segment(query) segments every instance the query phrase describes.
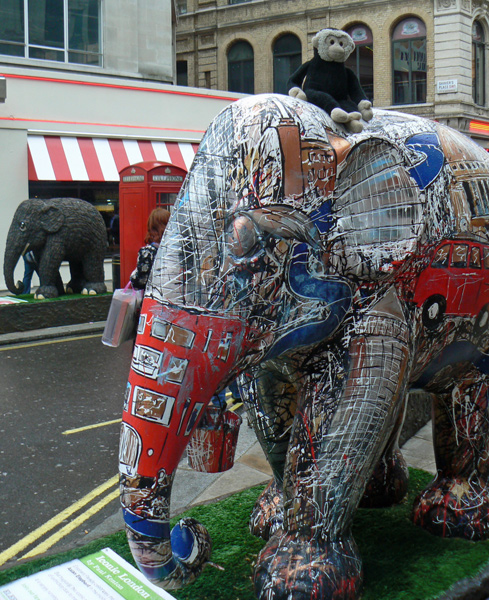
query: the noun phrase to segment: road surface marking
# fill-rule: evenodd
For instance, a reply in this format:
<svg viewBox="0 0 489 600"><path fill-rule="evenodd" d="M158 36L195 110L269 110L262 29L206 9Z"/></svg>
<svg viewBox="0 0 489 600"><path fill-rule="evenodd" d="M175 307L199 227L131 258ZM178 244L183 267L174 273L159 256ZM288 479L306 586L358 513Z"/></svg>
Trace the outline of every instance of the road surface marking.
<svg viewBox="0 0 489 600"><path fill-rule="evenodd" d="M11 559L30 545L34 543L44 535L90 502L96 497L103 493L118 482L119 476L116 475L90 492L82 498L69 507L65 509L45 523L4 551L0 553L0 566Z"/></svg>
<svg viewBox="0 0 489 600"><path fill-rule="evenodd" d="M97 423L95 424L82 427L69 430L66 430L62 432L63 435L67 435L84 431L113 424L122 422L122 418L117 418L119 419L116 419L104 422Z"/></svg>
<svg viewBox="0 0 489 600"><path fill-rule="evenodd" d="M119 489L116 489L103 498L98 502L92 506L86 511L67 524L58 531L24 555L20 559L32 558L46 551L88 519L99 511L112 501L119 497Z"/></svg>
<svg viewBox="0 0 489 600"><path fill-rule="evenodd" d="M0 351L3 351L21 349L31 347L47 345L66 342L99 337L102 337L102 334L93 334L89 335L86 335L74 337L68 337L38 342L34 342L22 344L12 344L0 347Z"/></svg>

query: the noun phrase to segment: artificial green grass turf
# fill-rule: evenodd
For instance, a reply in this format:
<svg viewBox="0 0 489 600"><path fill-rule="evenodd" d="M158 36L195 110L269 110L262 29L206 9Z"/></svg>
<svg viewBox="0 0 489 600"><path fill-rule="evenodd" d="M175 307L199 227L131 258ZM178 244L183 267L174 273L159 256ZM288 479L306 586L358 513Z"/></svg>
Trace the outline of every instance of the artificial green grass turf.
<svg viewBox="0 0 489 600"><path fill-rule="evenodd" d="M362 600L427 600L435 598L459 580L477 573L489 560L489 541L473 543L465 540L438 538L411 524L410 515L414 497L431 481L432 476L422 471L410 469L411 478L409 495L401 505L385 509L360 509L355 517L353 532L363 559L365 584ZM213 504L193 508L183 514L195 517L207 527L213 540L212 561L224 567L224 572L208 566L197 581L181 590L170 592L179 600L254 600L251 578L252 564L264 542L248 534L248 519L255 501L263 487L257 486ZM40 559L0 572L0 585L74 558L80 558L107 546L133 564L124 534L120 532L66 553Z"/></svg>
<svg viewBox="0 0 489 600"><path fill-rule="evenodd" d="M106 293L94 295L70 294L64 294L60 296L53 298L46 298L38 300L34 298L34 294L22 294L15 296L11 294L9 296L23 300L29 303L38 304L44 302L54 302L67 300L92 298L109 295L112 296L112 292L106 292Z"/></svg>

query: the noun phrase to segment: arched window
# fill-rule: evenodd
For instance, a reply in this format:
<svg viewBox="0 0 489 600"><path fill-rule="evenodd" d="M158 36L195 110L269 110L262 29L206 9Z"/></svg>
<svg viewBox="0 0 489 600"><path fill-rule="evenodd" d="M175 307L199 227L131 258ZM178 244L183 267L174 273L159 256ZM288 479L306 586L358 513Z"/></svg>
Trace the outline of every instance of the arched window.
<svg viewBox="0 0 489 600"><path fill-rule="evenodd" d="M485 104L485 46L484 31L480 22L474 21L472 29L472 81L473 99L476 104L481 106Z"/></svg>
<svg viewBox="0 0 489 600"><path fill-rule="evenodd" d="M400 22L394 29L392 39L393 83L393 104L410 104L426 102L427 79L426 74L426 28L423 22L417 18L409 18Z"/></svg>
<svg viewBox="0 0 489 600"><path fill-rule="evenodd" d="M302 58L302 54L301 43L298 37L292 34L285 34L276 40L273 49L273 89L274 93L288 94L288 88L287 84L290 76L301 64Z"/></svg>
<svg viewBox="0 0 489 600"><path fill-rule="evenodd" d="M254 55L252 47L248 42L241 41L234 44L228 52L228 90L233 92L254 94Z"/></svg>
<svg viewBox="0 0 489 600"><path fill-rule="evenodd" d="M369 100L373 101L374 92L373 89L373 38L371 30L365 25L359 24L348 29L347 32L352 38L355 43L355 49L346 62L346 66L353 70L357 76L364 91Z"/></svg>

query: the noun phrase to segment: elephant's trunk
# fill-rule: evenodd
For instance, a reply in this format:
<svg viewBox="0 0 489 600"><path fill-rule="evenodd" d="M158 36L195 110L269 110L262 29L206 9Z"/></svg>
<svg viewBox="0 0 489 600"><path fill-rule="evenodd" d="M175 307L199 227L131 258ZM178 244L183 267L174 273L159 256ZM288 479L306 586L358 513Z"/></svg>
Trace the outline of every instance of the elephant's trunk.
<svg viewBox="0 0 489 600"><path fill-rule="evenodd" d="M179 309L163 305L149 298L144 299L133 358L124 412L120 450L121 496L129 542L134 558L142 572L156 584L167 589L175 589L191 581L199 574L210 556L210 541L206 530L193 519L183 519L170 533L169 522L171 489L175 471L191 435L216 390L221 389L234 375L233 371L238 361L237 353L244 351L246 328L240 320L194 310Z"/></svg>
<svg viewBox="0 0 489 600"><path fill-rule="evenodd" d="M17 295L22 293L24 288L23 283L19 281L17 285L14 280L14 271L18 261L23 252L15 249L14 245L7 239L7 243L4 258L4 276L7 287L10 292Z"/></svg>

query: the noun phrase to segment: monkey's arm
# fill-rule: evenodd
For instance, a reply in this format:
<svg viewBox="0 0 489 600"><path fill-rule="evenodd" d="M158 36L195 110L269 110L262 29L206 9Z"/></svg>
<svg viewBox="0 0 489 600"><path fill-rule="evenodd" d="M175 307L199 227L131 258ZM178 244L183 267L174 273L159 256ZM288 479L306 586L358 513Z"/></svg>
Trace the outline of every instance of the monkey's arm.
<svg viewBox="0 0 489 600"><path fill-rule="evenodd" d="M288 83L288 89L290 90L291 88L296 86L301 88L311 62L313 62L310 60L300 66L290 77Z"/></svg>
<svg viewBox="0 0 489 600"><path fill-rule="evenodd" d="M358 79L355 74L351 69L347 68L346 69L348 80L348 93L350 97L357 105L359 111L365 121L369 121L373 118L372 103L367 98L363 89L360 84Z"/></svg>
<svg viewBox="0 0 489 600"><path fill-rule="evenodd" d="M353 101L358 105L362 100L368 100L363 89L360 84L359 80L355 74L350 68L346 68L347 78L348 94Z"/></svg>

